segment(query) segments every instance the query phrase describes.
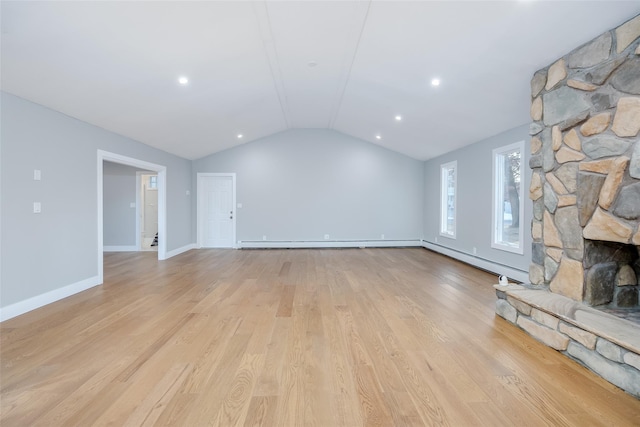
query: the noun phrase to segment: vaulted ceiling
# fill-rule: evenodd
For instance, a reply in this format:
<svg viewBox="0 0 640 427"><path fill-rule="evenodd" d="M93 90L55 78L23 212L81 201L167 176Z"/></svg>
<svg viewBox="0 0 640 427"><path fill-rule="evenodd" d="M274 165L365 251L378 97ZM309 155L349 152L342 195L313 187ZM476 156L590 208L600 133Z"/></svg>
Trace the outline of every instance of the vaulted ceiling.
<svg viewBox="0 0 640 427"><path fill-rule="evenodd" d="M448 152L529 121L529 80L533 73L571 50L640 13L638 1L373 1L162 1L46 2L2 1L1 89L68 115L188 159L194 159L292 128L330 128L423 160ZM433 77L442 80L438 87L430 85ZM177 82L181 76L189 78L185 86Z"/></svg>

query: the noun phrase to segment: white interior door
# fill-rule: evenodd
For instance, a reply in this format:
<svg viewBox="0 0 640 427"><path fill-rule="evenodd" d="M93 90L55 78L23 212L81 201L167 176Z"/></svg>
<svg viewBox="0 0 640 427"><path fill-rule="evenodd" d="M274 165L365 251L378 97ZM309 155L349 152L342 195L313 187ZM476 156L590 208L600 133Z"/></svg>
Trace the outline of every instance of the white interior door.
<svg viewBox="0 0 640 427"><path fill-rule="evenodd" d="M199 221L200 231L200 246L218 248L235 248L235 176L231 174L200 174L198 178L199 190L199 212L201 220Z"/></svg>

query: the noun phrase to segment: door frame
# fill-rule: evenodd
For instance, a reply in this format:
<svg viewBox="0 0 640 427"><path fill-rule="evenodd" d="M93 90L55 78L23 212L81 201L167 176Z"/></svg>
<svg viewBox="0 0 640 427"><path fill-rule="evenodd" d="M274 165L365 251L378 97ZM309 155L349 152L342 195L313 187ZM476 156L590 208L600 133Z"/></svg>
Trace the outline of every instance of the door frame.
<svg viewBox="0 0 640 427"><path fill-rule="evenodd" d="M142 245L143 243L141 233L142 235L143 223L143 217L144 209L142 187L142 176L158 176L158 174L153 171L148 170L144 171L137 171L136 174L136 244L138 251L142 251ZM159 211L158 213L158 220L159 218ZM158 222L158 228L159 226L159 220Z"/></svg>
<svg viewBox="0 0 640 427"><path fill-rule="evenodd" d="M205 210L203 191L203 179L210 177L232 177L232 206L234 207L234 211L232 223L232 227L233 243L232 248L237 248L236 233L237 206L236 201L236 173L197 173L197 247L202 249L204 240L202 235L204 231L204 226Z"/></svg>
<svg viewBox="0 0 640 427"><path fill-rule="evenodd" d="M142 183L141 176L144 172L138 170L136 173L136 242L137 250L142 251L141 227L142 227L141 221L142 207L142 194L141 187Z"/></svg>
<svg viewBox="0 0 640 427"><path fill-rule="evenodd" d="M158 177L158 231L159 235L158 256L158 260L163 260L167 259L167 231L166 212L167 208L166 201L166 166L152 163L110 152L101 150L97 150L97 230L98 250L97 258L99 283L103 283L104 274L103 227L103 162L107 161L134 167L139 169L152 171L157 173Z"/></svg>

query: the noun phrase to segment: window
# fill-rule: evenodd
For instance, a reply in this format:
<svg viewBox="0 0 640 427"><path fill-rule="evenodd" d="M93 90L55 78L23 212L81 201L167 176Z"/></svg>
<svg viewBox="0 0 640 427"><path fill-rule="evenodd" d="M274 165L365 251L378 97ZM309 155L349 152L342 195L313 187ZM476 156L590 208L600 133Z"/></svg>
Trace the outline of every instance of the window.
<svg viewBox="0 0 640 427"><path fill-rule="evenodd" d="M523 214L524 210L523 185L523 166L524 140L510 145L493 150L493 226L492 247L507 251L523 254Z"/></svg>
<svg viewBox="0 0 640 427"><path fill-rule="evenodd" d="M448 237L455 238L456 234L456 198L457 176L457 162L456 161L441 165L441 200L440 204L441 208L440 221L440 234Z"/></svg>
<svg viewBox="0 0 640 427"><path fill-rule="evenodd" d="M157 189L157 176L153 175L155 176L149 176L149 189Z"/></svg>

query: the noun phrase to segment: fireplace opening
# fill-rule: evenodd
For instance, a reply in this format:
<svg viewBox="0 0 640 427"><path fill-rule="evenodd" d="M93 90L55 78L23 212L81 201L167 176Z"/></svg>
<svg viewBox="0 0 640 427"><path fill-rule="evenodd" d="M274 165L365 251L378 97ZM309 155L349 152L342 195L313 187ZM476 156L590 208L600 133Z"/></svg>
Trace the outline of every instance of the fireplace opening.
<svg viewBox="0 0 640 427"><path fill-rule="evenodd" d="M640 324L640 304L639 295L640 287L639 283L640 273L640 248L634 245L603 241L585 240L583 266L585 270L584 279L584 295L583 302L595 308L635 322Z"/></svg>

